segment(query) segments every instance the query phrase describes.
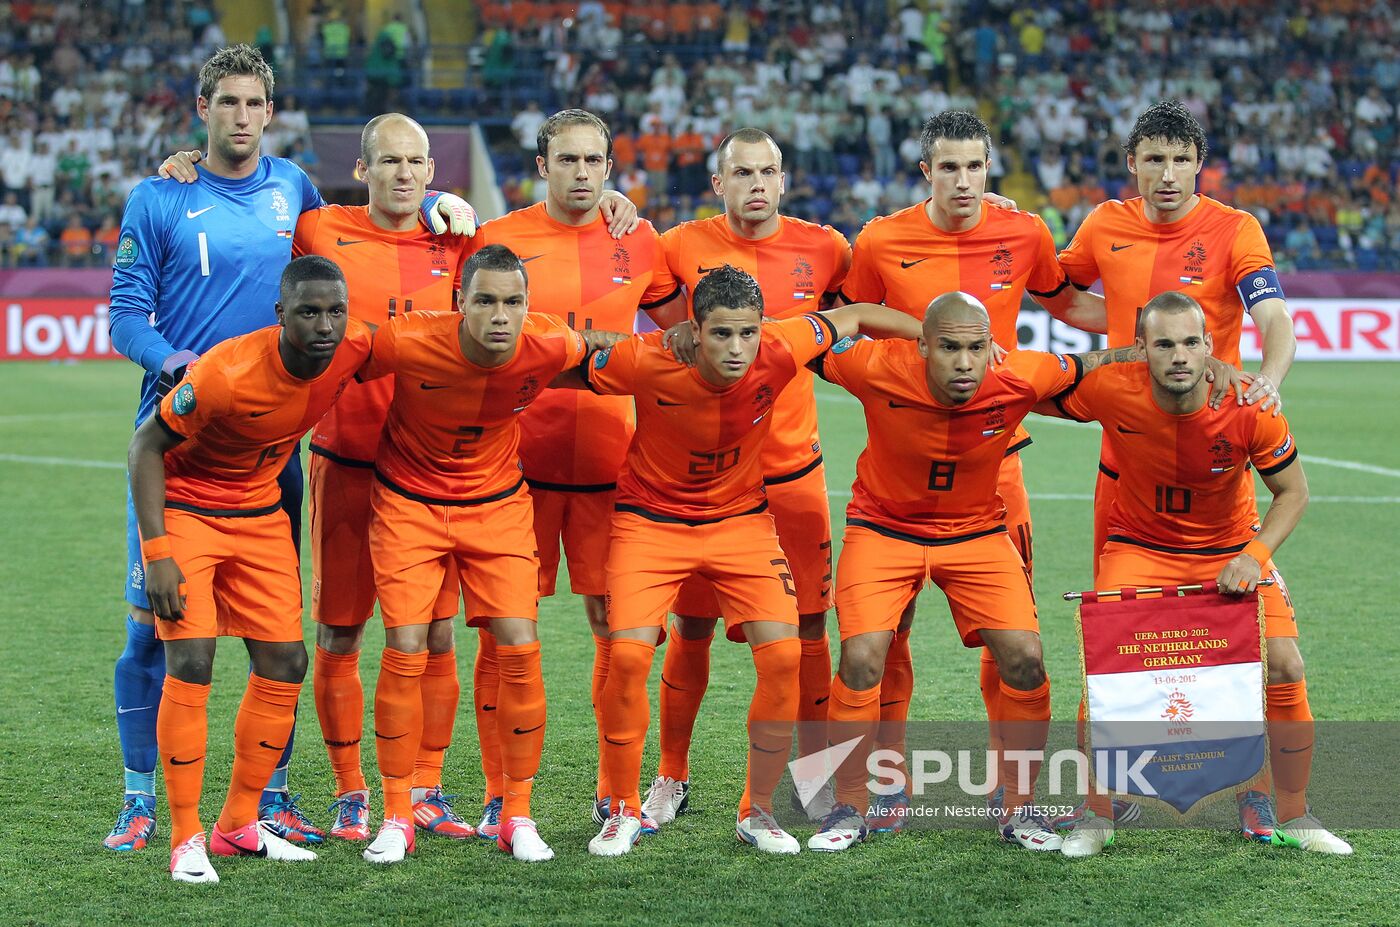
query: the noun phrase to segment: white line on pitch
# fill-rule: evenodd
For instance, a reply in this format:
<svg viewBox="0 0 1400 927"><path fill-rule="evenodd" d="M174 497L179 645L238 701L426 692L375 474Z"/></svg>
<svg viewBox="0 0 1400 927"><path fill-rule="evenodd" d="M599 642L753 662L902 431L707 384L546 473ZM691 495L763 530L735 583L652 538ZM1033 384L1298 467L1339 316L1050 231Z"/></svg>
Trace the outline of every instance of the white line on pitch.
<svg viewBox="0 0 1400 927"><path fill-rule="evenodd" d="M42 456L30 456L6 454L0 454L0 462L53 466L67 466L84 468L126 470L125 464L114 461L89 460Z"/></svg>

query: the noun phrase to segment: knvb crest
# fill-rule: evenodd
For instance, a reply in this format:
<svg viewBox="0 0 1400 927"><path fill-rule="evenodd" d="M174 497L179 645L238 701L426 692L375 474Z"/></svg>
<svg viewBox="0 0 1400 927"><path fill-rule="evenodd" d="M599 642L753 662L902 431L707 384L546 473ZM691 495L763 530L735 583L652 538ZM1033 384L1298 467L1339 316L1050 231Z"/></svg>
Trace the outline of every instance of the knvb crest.
<svg viewBox="0 0 1400 927"><path fill-rule="evenodd" d="M1204 264L1207 258L1207 252L1204 244L1200 239L1196 239L1184 256L1185 266L1185 272L1192 274L1199 274L1203 273Z"/></svg>
<svg viewBox="0 0 1400 927"><path fill-rule="evenodd" d="M1005 277L1011 276L1013 265L1013 256L1011 251L1003 242L999 242L997 248L990 259L994 276Z"/></svg>
<svg viewBox="0 0 1400 927"><path fill-rule="evenodd" d="M1224 434L1220 433L1215 438L1209 449L1212 456L1211 474L1217 474L1228 472L1234 469L1234 448L1232 444Z"/></svg>
<svg viewBox="0 0 1400 927"><path fill-rule="evenodd" d="M526 405L533 401L539 393L540 386L538 378L534 375L530 375L523 380L519 389L518 389L516 398L519 405Z"/></svg>
<svg viewBox="0 0 1400 927"><path fill-rule="evenodd" d="M994 400L984 412L984 419L983 428L981 433L983 437L989 437L1001 434L1006 430L1006 406L1001 400Z"/></svg>
<svg viewBox="0 0 1400 927"><path fill-rule="evenodd" d="M1167 704L1159 717L1176 724L1184 724L1189 722L1194 714L1194 706L1184 693L1179 690L1175 690L1168 694Z"/></svg>
<svg viewBox="0 0 1400 927"><path fill-rule="evenodd" d="M756 389L753 399L755 413L762 413L772 406L774 398L774 389L769 385L765 384Z"/></svg>

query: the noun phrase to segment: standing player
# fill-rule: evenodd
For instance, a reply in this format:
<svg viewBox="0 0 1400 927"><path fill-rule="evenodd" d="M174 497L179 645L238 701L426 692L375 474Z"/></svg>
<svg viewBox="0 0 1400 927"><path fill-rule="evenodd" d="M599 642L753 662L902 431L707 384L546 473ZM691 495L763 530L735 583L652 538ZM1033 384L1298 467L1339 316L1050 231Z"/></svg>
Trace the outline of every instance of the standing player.
<svg viewBox="0 0 1400 927"><path fill-rule="evenodd" d="M932 191L926 201L868 223L856 240L851 270L840 292L845 300L880 302L921 319L931 300L949 291L963 291L980 299L989 314L993 340L1008 351L1017 347L1017 318L1026 292L1059 319L1083 329L1103 332L1105 324L1102 299L1071 287L1057 261L1053 237L1040 217L983 202L991 159L991 139L987 125L972 112L948 111L928 118L922 127L920 168ZM911 604L894 636L880 701L888 746L903 754L903 729L914 684L908 638L914 615ZM1006 505L1008 533L1029 570L1033 565L1031 518L1019 452L1031 443L1030 435L1019 424L1001 468L997 489ZM993 657L982 651L979 684L990 718L1001 684ZM901 795L882 798L874 826L879 830L898 829L907 798Z"/></svg>
<svg viewBox="0 0 1400 927"><path fill-rule="evenodd" d="M1137 350L1145 354L1147 363L1114 367L1087 376L1072 393L1055 400L1060 411L1071 418L1101 422L1108 448L1122 465L1108 519L1108 536L1100 555L1096 586L1109 589L1179 585L1215 580L1223 594L1259 592L1264 604L1268 675L1266 698L1270 761L1280 823L1271 828L1269 842L1321 853L1350 855L1351 846L1324 828L1309 812L1306 799L1314 737L1293 606L1271 555L1297 525L1309 500L1307 482L1286 420L1263 409L1227 403L1221 409L1208 408L1204 364L1216 346L1200 304L1189 295L1169 290L1148 301L1138 317ZM1090 809L1064 838L1063 854L1076 857L1094 855L1113 842L1114 824L1107 796L1090 797ZM1260 524L1250 468L1257 470L1274 499ZM1256 585L1265 576L1274 579L1271 586Z"/></svg>
<svg viewBox="0 0 1400 927"><path fill-rule="evenodd" d="M1087 369L1136 357L1131 349L1068 356L1015 351L1000 368L988 369L992 338L989 314L973 295L951 292L929 304L918 343L842 342L815 367L820 376L851 391L864 405L869 444L859 457L837 576L836 601L842 641L840 667L832 685L829 720L832 742L863 738L837 773L837 805L808 845L813 850L840 851L865 837L866 768L871 736L879 719L887 651L899 622L927 578L944 591L965 647L985 646L995 660L998 685L988 707L1005 795L997 824L1003 840L1033 850L1058 850L1061 841L1030 805L1039 763L1030 764L1028 779L1019 780L1011 751L1043 750L1050 717L1049 684L1044 668L1030 573L1008 536L1004 502L998 492L999 473L1018 424L1035 404L1072 386Z"/></svg>
<svg viewBox="0 0 1400 927"><path fill-rule="evenodd" d="M468 623L491 634L501 673L493 714L504 788L497 844L522 862L553 858L530 815L531 791L543 744L546 714L537 629L538 567L532 530L531 498L520 469L518 416L560 372L583 361L589 345L604 345L622 336L592 331L585 337L549 315L529 314L525 266L510 249L494 244L475 253L464 265L458 312L415 312L398 316L378 331L364 379L394 373L397 383L375 459L370 540L376 588L387 633L375 699L374 721L385 806L383 827L363 855L372 863L396 863L414 850L411 785L424 728L423 677L435 604L449 572L459 579L466 593Z"/></svg>
<svg viewBox="0 0 1400 927"><path fill-rule="evenodd" d="M546 201L486 223L474 240L477 245L504 244L532 265L531 311L555 316L577 330L633 331L639 308L665 327L684 309L677 284L665 267L658 232L645 220L615 240L599 207L612 164L612 137L607 125L588 111L565 109L543 122L537 135L537 169L547 185ZM535 533L541 566L540 595L554 595L562 541L572 591L582 596L595 644L592 697L596 719L610 656L604 598L608 534L598 529L611 515L617 477L635 421L628 399L559 389L544 395L522 415L520 453L534 505ZM498 672L492 636L482 633L476 665L474 699L486 781L485 809L479 833L494 838L501 810L502 772L493 762L500 752L493 739ZM593 804L595 820L602 823L598 803L609 794L601 769Z"/></svg>
<svg viewBox="0 0 1400 927"><path fill-rule="evenodd" d="M359 673L359 658L365 625L374 610L375 589L368 535L373 462L394 387L392 376L350 386L312 433L309 481L313 572L312 615L318 627L313 679L318 716L336 780L336 817L329 833L345 839L368 840L368 791L360 763L364 695ZM293 245L293 254L317 253L336 261L350 278L350 316L380 327L397 314L418 310L450 310L470 239L431 233L417 219L434 168L426 133L416 122L398 113L373 118L364 128L356 174L368 184L368 206L326 206L300 216ZM413 817L418 828L459 839L473 836L474 829L458 817L440 787L445 750L450 745L460 692L452 625L458 606L457 576L449 575L434 609L429 627L427 665L422 680L424 727L412 787Z"/></svg>
<svg viewBox="0 0 1400 927"><path fill-rule="evenodd" d="M1217 359L1239 369L1239 347L1244 313L1248 312L1261 336L1263 358L1258 374L1240 376L1251 381L1243 400L1277 412L1282 408L1278 390L1292 362L1297 344L1269 245L1255 217L1195 192L1196 178L1203 166L1208 149L1203 129L1187 108L1171 99L1150 107L1138 119L1125 145L1128 171L1135 177L1140 197L1103 203L1089 214L1059 259L1074 286L1083 289L1102 279L1106 300L1108 345L1125 346L1134 342L1138 316L1150 298L1166 290L1186 291L1202 306ZM1107 521L1120 466L1105 435L1095 493L1094 555L1096 563L1107 536ZM1268 843L1277 817L1263 794L1247 792L1238 795L1242 833Z"/></svg>
<svg viewBox="0 0 1400 927"><path fill-rule="evenodd" d="M635 396L639 421L619 481L607 571L607 596L612 662L603 693L603 759L612 793L609 818L588 847L593 855L616 856L629 852L642 830L638 779L649 718L648 675L667 611L683 582L697 574L709 579L718 594L731 639L750 643L758 678L749 714L748 776L735 827L739 838L765 852L796 853L800 846L771 816L772 791L787 760L796 715L798 662L796 594L762 486L763 458L776 398L801 367L859 328L895 337L912 337L916 327L907 316L874 305L851 306L763 324L763 294L752 276L728 265L713 271L695 286L693 323L698 352L694 369L679 363L663 345L663 332L634 337L598 354L587 369L587 383L595 392Z"/></svg>
<svg viewBox="0 0 1400 927"><path fill-rule="evenodd" d="M215 345L137 429L131 443L129 466L150 598L168 663L157 733L171 811L171 874L179 882L216 882L199 815L207 736L207 705L218 636L243 637L253 666L234 728L234 761L228 796L208 846L216 855L251 855L277 860L313 860L316 855L281 838L272 824L257 819L259 794L289 739L306 662L301 623L302 601L297 557L276 482L284 458L338 396L370 354L371 334L365 325L347 322L345 279L337 267L323 258L307 257L286 265L275 310L280 324Z"/></svg>
<svg viewBox="0 0 1400 927"><path fill-rule="evenodd" d="M717 148L718 172L711 178L712 188L724 200L725 212L710 219L684 223L661 236L669 269L692 293L710 271L727 264L748 272L760 285L766 317L781 320L830 304L850 265L851 247L838 231L778 213L785 182L781 150L765 131L745 127L727 137ZM800 649L798 720L798 755L811 754L826 747L824 724L832 670L825 615L831 604L831 527L812 376L804 366L776 398L769 440L762 451L764 484L781 546L790 566L798 600ZM709 679L709 648L720 612L712 584L698 577L684 584L674 606L676 617L663 665L660 698L660 766L643 804L644 814L664 825L688 806L688 752L695 719ZM812 802L808 812L819 820L830 810L830 796ZM687 322L674 329L676 337L687 338L690 328Z"/></svg>

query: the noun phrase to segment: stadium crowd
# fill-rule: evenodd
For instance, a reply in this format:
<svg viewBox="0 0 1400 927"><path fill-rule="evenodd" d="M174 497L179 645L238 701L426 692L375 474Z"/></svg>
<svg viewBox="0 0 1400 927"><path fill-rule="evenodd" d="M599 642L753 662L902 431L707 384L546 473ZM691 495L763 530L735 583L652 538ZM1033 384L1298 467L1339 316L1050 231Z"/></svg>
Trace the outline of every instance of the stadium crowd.
<svg viewBox="0 0 1400 927"><path fill-rule="evenodd" d="M1002 0L697 3L494 1L477 3L477 47L462 49L461 93L431 89L413 66L424 40L397 14L377 29L364 29L333 4L318 4L284 47L264 28L257 42L271 62L284 65L267 152L291 157L316 176L307 117L398 108L424 118L475 119L493 127L507 199L512 207L544 197L533 167L534 128L552 111L577 105L602 115L615 132L614 183L662 227L717 213L707 155L723 135L744 123L764 127L785 146L792 213L831 223L850 237L867 221L927 195L918 167L917 127L928 114L951 108L977 109L998 141L992 186L1041 214L1062 246L1095 204L1130 189L1119 146L1136 114L1153 100L1177 95L1202 119L1212 146L1200 189L1257 215L1287 269L1400 270L1400 205L1393 198L1397 169L1396 105L1400 102L1400 41L1386 2L1311 0L1288 9L1263 2L1178 5L1057 0L1030 8ZM191 67L226 40L208 0L61 0L0 5L0 115L6 142L0 161L0 259L6 266L109 264L125 196L165 153L203 143L202 127L183 103L192 96Z"/></svg>

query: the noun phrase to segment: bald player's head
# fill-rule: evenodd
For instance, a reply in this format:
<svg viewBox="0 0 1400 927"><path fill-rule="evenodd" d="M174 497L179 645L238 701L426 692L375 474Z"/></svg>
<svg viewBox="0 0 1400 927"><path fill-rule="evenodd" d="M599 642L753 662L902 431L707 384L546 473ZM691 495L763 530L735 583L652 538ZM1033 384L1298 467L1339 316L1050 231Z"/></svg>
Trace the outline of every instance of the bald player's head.
<svg viewBox="0 0 1400 927"><path fill-rule="evenodd" d="M417 121L401 113L392 112L382 114L372 118L365 126L362 132L360 150L361 161L366 165L373 164L377 156L377 145L380 133L387 127L394 129L402 129L417 135L421 141L423 154L427 156L429 145L427 133Z"/></svg>
<svg viewBox="0 0 1400 927"><path fill-rule="evenodd" d="M939 296L930 303L925 314L919 346L920 353L925 359L926 384L933 398L946 405L960 405L972 399L985 376L992 345L989 315L981 302L971 295L963 292L951 292Z"/></svg>

